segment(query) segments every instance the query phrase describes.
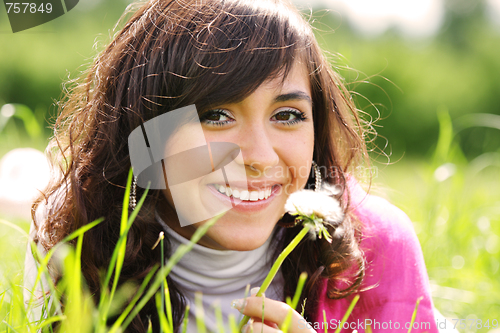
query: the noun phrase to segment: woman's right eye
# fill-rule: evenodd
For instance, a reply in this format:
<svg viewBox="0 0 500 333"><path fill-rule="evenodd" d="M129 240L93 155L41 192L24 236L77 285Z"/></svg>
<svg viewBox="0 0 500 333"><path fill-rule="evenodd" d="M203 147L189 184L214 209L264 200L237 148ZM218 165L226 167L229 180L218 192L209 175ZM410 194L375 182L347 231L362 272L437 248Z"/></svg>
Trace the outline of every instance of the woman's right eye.
<svg viewBox="0 0 500 333"><path fill-rule="evenodd" d="M213 125L222 126L233 121L235 121L234 120L230 114L226 110L220 109L216 109L214 110L210 110L204 113L200 116L200 121L205 124Z"/></svg>

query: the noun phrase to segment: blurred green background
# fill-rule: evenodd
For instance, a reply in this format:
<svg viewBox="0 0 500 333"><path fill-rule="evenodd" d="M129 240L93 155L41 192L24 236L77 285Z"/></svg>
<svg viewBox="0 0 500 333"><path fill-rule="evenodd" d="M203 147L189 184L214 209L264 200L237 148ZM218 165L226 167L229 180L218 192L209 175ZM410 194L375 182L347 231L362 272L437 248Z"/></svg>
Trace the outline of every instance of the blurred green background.
<svg viewBox="0 0 500 333"><path fill-rule="evenodd" d="M329 52L332 63L346 80L360 109L366 112L365 119L372 120L378 135L372 138L373 176L372 192L389 199L409 215L421 242L431 281L435 304L444 315L450 318L479 319L484 323L489 319L490 327L467 326L462 332L493 330L492 319L500 319L500 26L489 19L486 0L450 0L444 2L443 22L433 35L422 37L410 37L394 27L380 34L367 35L359 32L341 12L316 5L310 20L315 27L320 45ZM51 134L49 126L58 110L54 102L61 98L62 83L79 76L110 38L112 29L129 2L123 1L81 0L77 7L60 18L35 28L15 34L11 32L4 6L0 6L0 106L9 103L16 106L0 109L0 158L14 148L29 146L43 151ZM20 233L0 223L0 283L20 279L24 246ZM15 222L25 230L30 226L26 220L10 216L0 211L0 217Z"/></svg>

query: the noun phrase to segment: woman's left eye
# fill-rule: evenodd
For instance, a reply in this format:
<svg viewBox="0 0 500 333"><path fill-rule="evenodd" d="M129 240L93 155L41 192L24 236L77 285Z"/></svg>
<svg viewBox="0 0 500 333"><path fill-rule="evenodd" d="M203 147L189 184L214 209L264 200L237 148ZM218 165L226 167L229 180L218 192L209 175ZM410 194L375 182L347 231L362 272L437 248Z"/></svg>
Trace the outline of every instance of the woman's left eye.
<svg viewBox="0 0 500 333"><path fill-rule="evenodd" d="M305 113L297 110L295 109L288 109L286 110L282 110L276 113L272 116L272 119L279 123L282 123L288 125L292 125L305 120L306 118L307 120Z"/></svg>

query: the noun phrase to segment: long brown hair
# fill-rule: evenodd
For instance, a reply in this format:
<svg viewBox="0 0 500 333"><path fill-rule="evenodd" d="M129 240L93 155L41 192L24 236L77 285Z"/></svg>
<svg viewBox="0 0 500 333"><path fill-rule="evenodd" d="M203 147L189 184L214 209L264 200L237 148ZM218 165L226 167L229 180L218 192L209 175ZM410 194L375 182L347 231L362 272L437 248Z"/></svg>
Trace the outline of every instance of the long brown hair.
<svg viewBox="0 0 500 333"><path fill-rule="evenodd" d="M118 238L120 217L127 176L130 166L127 139L132 130L158 115L191 104L202 110L212 105L240 101L271 77L286 76L299 54L308 68L312 91L315 138L314 159L321 166L324 181L340 186L348 192L345 174L367 155L361 123L348 92L321 52L310 26L292 6L284 1L224 0L153 0L139 8L96 59L86 75L68 94L54 127L55 133L51 148L63 174L32 207L34 212L46 197L63 204L49 206L43 222L33 218L38 229L38 240L47 250L71 232L102 216L105 221L85 234L82 255L82 271L90 290L98 301L100 290L100 271L106 268ZM349 267L357 267L349 288L341 290L330 288L329 297L344 297L358 289L364 272L362 252L358 249L360 225L349 213L348 194L340 197L347 216L332 245L320 240L308 240L299 245L282 267L285 277L285 296L293 293L300 273L305 270L311 277L303 297L307 297L306 318L315 312L314 296L321 277L329 279L333 284ZM155 264L160 262L160 249L150 250L162 228L154 219L155 206L161 198L160 191L150 191L129 235L124 266L119 283L131 280L140 283ZM128 330L145 333L148 320L158 325L155 305L151 302L134 320ZM169 279L176 330L180 326L185 305L184 296ZM279 250L298 232L297 228L288 228L277 242ZM291 217L285 215L282 222Z"/></svg>

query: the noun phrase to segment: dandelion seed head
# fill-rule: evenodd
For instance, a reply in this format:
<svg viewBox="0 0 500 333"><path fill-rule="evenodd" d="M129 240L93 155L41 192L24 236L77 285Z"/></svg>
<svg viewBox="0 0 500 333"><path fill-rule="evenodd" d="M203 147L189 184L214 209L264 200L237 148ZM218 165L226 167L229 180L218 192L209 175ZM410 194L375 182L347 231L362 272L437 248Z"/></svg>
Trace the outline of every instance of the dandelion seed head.
<svg viewBox="0 0 500 333"><path fill-rule="evenodd" d="M322 191L317 192L309 190L299 190L299 191L292 193L289 197L285 205L285 210L292 215L301 215L310 216L314 214L316 217L324 219L327 222L336 225L343 221L344 213L340 205L339 201L335 198Z"/></svg>

